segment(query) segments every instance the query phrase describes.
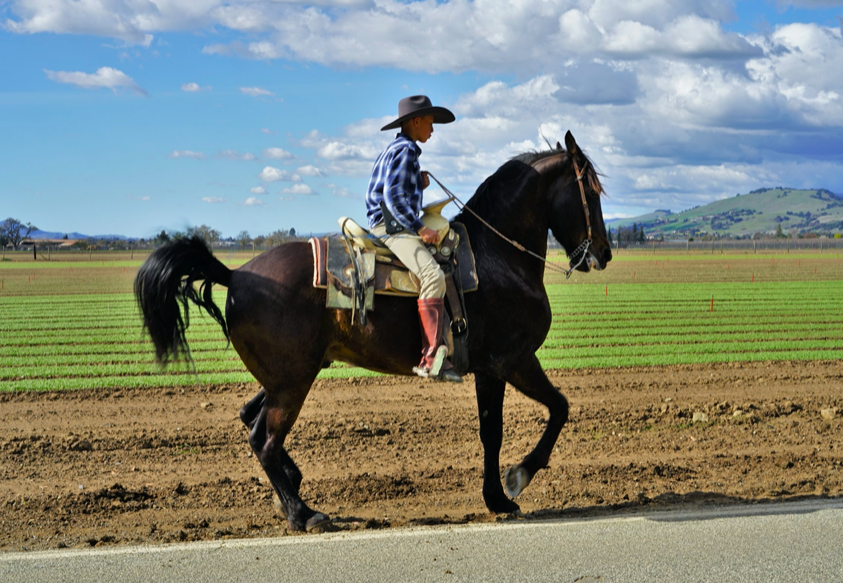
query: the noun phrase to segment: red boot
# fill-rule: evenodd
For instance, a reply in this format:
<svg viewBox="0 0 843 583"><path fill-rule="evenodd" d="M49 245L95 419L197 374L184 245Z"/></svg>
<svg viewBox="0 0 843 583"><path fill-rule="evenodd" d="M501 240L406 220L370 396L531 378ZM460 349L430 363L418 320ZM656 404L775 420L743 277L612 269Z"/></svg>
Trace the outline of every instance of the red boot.
<svg viewBox="0 0 843 583"><path fill-rule="evenodd" d="M444 298L417 299L422 332L422 357L419 365L412 370L419 376L450 382L462 382L462 378L453 370L453 366L447 359L447 347L442 342L445 314Z"/></svg>

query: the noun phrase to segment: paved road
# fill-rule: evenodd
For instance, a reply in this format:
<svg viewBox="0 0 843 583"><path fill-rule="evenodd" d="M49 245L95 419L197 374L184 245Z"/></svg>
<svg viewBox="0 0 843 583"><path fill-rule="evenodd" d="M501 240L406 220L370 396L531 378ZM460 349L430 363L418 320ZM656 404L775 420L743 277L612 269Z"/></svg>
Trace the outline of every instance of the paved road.
<svg viewBox="0 0 843 583"><path fill-rule="evenodd" d="M661 582L772 583L843 582L843 499L652 512L612 519L540 521L347 533L256 540L226 541L158 546L0 554L0 583L116 581L123 583L249 581L344 583L384 581L393 582L460 582L465 581L583 583L648 583Z"/></svg>

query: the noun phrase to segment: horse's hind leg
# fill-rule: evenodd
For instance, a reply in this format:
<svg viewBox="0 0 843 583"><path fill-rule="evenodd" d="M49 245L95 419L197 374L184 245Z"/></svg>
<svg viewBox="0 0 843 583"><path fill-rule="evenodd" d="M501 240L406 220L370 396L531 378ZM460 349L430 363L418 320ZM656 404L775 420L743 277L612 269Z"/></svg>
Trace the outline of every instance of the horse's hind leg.
<svg viewBox="0 0 843 583"><path fill-rule="evenodd" d="M266 391L262 397L260 393L247 404L241 412L241 417L247 425L251 424L249 439L250 444L278 496L287 518L289 529L296 531L308 530L328 521L328 517L309 508L298 493L302 478L301 473L284 448L284 441L296 419L303 403L307 390L297 392L274 395ZM257 411L252 419L249 414ZM259 411L256 407L262 402Z"/></svg>
<svg viewBox="0 0 843 583"><path fill-rule="evenodd" d="M535 447L520 463L509 468L505 475L505 485L507 494L514 497L521 493L539 470L546 467L561 430L568 418L568 401L557 388L551 384L541 367L536 356L532 355L525 363L514 371L507 380L520 392L546 406L549 412L549 418L543 434Z"/></svg>
<svg viewBox="0 0 843 583"><path fill-rule="evenodd" d="M262 415L266 401L266 391L262 387L259 392L248 402L240 409L240 419L249 430L250 434L249 440L254 452L258 455L260 455L266 443L266 438L265 415ZM288 455L289 463L283 465L282 467L296 490L298 492L303 478L301 472ZM262 425L256 432L254 428L260 419Z"/></svg>
<svg viewBox="0 0 843 583"><path fill-rule="evenodd" d="M241 420L247 427L251 431L254 426L258 416L264 405L266 398L266 393L264 388L261 388L257 394L241 408L239 415Z"/></svg>
<svg viewBox="0 0 843 583"><path fill-rule="evenodd" d="M505 382L493 376L477 373L475 377L475 386L477 398L481 441L484 449L484 475L482 492L485 504L490 511L496 513L509 513L519 511L519 506L505 495L500 481L500 452L503 433L502 429L503 417L502 413L505 388Z"/></svg>

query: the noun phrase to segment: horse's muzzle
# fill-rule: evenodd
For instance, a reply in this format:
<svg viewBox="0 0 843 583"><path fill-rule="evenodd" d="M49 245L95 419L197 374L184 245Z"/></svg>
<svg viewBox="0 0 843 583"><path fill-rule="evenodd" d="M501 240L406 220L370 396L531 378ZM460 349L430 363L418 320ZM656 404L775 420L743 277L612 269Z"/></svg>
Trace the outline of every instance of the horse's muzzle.
<svg viewBox="0 0 843 583"><path fill-rule="evenodd" d="M604 269L608 263L612 258L612 254L611 249L607 247L599 254L603 257L598 257L598 252L592 249L588 249L588 255L585 262L587 265L589 270L592 269L599 271Z"/></svg>

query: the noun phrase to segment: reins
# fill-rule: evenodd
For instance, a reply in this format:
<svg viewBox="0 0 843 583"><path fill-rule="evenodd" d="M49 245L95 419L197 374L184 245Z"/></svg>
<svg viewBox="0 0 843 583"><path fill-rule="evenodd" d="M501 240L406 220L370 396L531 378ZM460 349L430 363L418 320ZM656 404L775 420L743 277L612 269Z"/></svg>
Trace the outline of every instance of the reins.
<svg viewBox="0 0 843 583"><path fill-rule="evenodd" d="M451 191L445 186L431 173L427 173L440 187L457 206L461 210L466 210L499 237L519 250L543 262L545 266L559 273L564 273L567 280L573 271L581 265L585 259L589 248L592 242L592 230L588 205L582 181L585 173L586 165L580 173L575 157L571 156L578 183L584 210L588 232L588 237L568 256L575 257L577 253L582 252L579 261L568 269L561 268L538 254L526 248L515 240L508 238L481 217L464 203Z"/></svg>

